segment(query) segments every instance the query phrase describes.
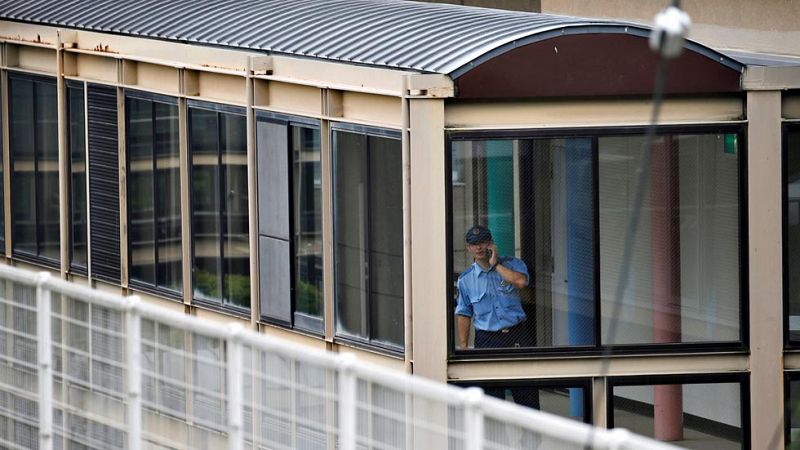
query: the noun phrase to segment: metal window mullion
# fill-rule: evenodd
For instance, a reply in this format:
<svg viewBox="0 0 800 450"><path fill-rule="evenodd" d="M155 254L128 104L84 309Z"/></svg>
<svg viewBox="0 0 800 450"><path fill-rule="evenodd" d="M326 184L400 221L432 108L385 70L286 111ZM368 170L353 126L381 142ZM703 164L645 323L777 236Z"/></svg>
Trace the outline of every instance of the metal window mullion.
<svg viewBox="0 0 800 450"><path fill-rule="evenodd" d="M38 164L39 155L38 148L38 144L37 105L36 101L38 90L38 83L31 79L32 89L32 107L33 131L32 140L33 160L34 164L33 171L33 200L34 206L33 210L34 216L35 255L35 257L40 257L40 232L39 221L40 205L38 193L39 189L38 181L39 177Z"/></svg>
<svg viewBox="0 0 800 450"><path fill-rule="evenodd" d="M224 184L223 180L224 174L222 156L222 148L221 144L222 136L222 112L216 112L217 132L216 141L218 164L215 169L217 182L218 208L215 212L218 226L219 248L219 257L217 263L218 281L220 300L220 304L225 304L224 281L225 274L224 273L224 242L226 227L225 221L223 220L227 205L224 194Z"/></svg>
<svg viewBox="0 0 800 450"><path fill-rule="evenodd" d="M363 222L365 238L364 241L364 247L365 257L364 262L365 266L363 271L365 278L365 295L366 301L364 306L365 310L364 312L366 319L366 340L372 342L372 319L371 314L372 310L371 303L371 286L372 280L371 273L372 264L371 251L371 228L370 197L371 173L370 169L371 155L368 136L363 134L364 142L365 156L363 160L364 178L364 215Z"/></svg>
<svg viewBox="0 0 800 450"><path fill-rule="evenodd" d="M296 235L298 232L295 219L296 208L299 208L299 200L295 201L298 193L295 190L294 166L295 167L293 147L294 144L293 139L292 126L286 123L287 135L287 145L286 150L288 155L287 160L287 181L289 185L288 193L289 199L288 203L289 207L287 213L289 235L289 259L290 297L289 301L290 311L289 318L290 326L294 326L295 321L296 303L296 292L295 287L297 282L296 263Z"/></svg>
<svg viewBox="0 0 800 450"><path fill-rule="evenodd" d="M158 199L157 190L157 165L156 142L156 123L155 102L150 101L151 106L152 142L151 154L152 166L151 195L152 199L153 217L152 223L153 227L153 248L154 264L153 285L157 288L160 286L158 274L158 266L159 258L158 249L159 245L158 230L157 203Z"/></svg>
<svg viewBox="0 0 800 450"><path fill-rule="evenodd" d="M83 125L84 129L84 155L85 159L84 163L85 167L84 175L85 179L85 191L86 198L85 205L86 237L86 258L87 276L90 281L92 276L91 251L91 241L90 206L91 199L90 196L90 187L89 139L88 116L89 112L88 105L88 84L84 80L83 85L83 117L84 121Z"/></svg>

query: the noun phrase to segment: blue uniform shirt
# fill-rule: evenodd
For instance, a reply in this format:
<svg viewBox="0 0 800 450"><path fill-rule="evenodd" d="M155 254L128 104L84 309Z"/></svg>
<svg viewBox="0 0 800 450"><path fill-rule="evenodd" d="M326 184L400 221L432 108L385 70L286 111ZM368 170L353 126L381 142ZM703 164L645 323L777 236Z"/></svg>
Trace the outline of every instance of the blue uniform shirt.
<svg viewBox="0 0 800 450"><path fill-rule="evenodd" d="M459 294L455 314L472 318L475 329L485 331L497 331L514 326L525 320L526 316L522 307L518 288L504 280L494 267L486 271L475 261L469 268L460 275L457 284ZM529 279L529 275L525 263L516 258L507 257L501 259L502 264L510 269L523 274Z"/></svg>

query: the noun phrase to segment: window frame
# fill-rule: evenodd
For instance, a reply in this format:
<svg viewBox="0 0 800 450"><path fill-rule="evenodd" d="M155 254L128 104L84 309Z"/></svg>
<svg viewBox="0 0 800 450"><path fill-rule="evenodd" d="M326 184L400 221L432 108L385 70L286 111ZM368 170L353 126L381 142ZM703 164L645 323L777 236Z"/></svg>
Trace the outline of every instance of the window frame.
<svg viewBox="0 0 800 450"><path fill-rule="evenodd" d="M89 236L88 232L89 210L89 200L88 189L89 183L88 142L87 123L87 104L86 100L87 90L86 82L81 81L69 80L65 80L65 90L67 115L66 120L67 124L66 129L67 150L68 156L67 160L68 188L68 233L69 241L68 250L69 272L81 275L88 275L89 257ZM71 102L69 92L73 89L79 90L82 94L83 104L84 152L85 201L86 237L86 265L81 265L74 262L74 227L73 212L75 208L73 192L74 188L72 180L72 166L73 168L71 141Z"/></svg>
<svg viewBox="0 0 800 450"><path fill-rule="evenodd" d="M288 156L287 167L289 222L289 261L290 265L289 276L290 295L289 304L291 314L289 322L265 315L260 307L259 321L265 323L299 331L319 337L325 336L325 307L324 288L322 293L321 312L319 318L319 327L306 326L298 324L296 307L297 301L295 262L297 255L294 237L295 233L294 215L296 207L294 185L293 137L292 128L297 127L317 130L321 140L322 136L321 120L301 116L277 113L258 109L255 114L256 128L260 122L284 126L287 132L286 151ZM272 238L261 234L260 227L255 231L259 239L257 246L260 258L261 243L259 238L263 237ZM304 316L307 323L316 322L316 318L307 314L299 313ZM256 161L257 167L259 153L258 142L256 142ZM256 205L260 211L262 199L257 197ZM259 290L259 302L260 300L260 285L265 281L259 278L259 286L254 287ZM257 179L256 196L261 192ZM324 245L324 229L320 237L323 247ZM320 141L320 158L322 158L322 146ZM324 209L321 204L320 218ZM263 265L259 259L259 268ZM323 269L323 281L326 276Z"/></svg>
<svg viewBox="0 0 800 450"><path fill-rule="evenodd" d="M592 425L594 416L593 399L593 384L591 378L555 378L553 379L506 379L474 380L464 381L460 380L447 382L450 384L464 388L471 387L503 387L507 388L522 387L527 387L539 389L557 388L582 388L584 393L583 404L584 412L583 423Z"/></svg>
<svg viewBox="0 0 800 450"><path fill-rule="evenodd" d="M577 138L592 138L593 161L595 176L595 187L597 187L598 155L598 139L604 137L645 136L647 129L645 125L610 127L572 127L545 129L459 130L445 130L445 171L444 175L446 214L446 275L448 294L447 311L448 361L458 361L480 359L523 359L580 356L636 355L658 353L662 354L720 352L747 352L749 345L749 287L748 231L747 160L746 126L743 122L705 125L661 125L656 128L656 135L707 134L735 134L737 138L738 169L739 229L738 247L739 251L739 340L735 341L607 345L602 343L602 314L599 300L594 303L594 323L595 343L591 345L551 347L480 349L456 349L455 322L454 314L455 284L456 277L453 264L454 239L453 230L452 143L460 141L481 140ZM600 287L602 272L600 265L599 210L599 189L595 189L594 196L595 212L595 299L600 299Z"/></svg>
<svg viewBox="0 0 800 450"><path fill-rule="evenodd" d="M194 212L193 166L191 109L198 109L216 113L218 132L220 122L219 118L220 114L228 114L246 117L247 112L245 107L192 99L186 99L186 109L187 157L187 166L189 182L189 213L188 211L190 233L189 237L190 243L191 284L189 288L192 293L192 304L203 306L204 308L228 314L249 318L253 307L252 302L252 279L248 272L248 277L250 284L251 295L249 300L250 306L246 308L232 303L225 303L221 297L218 302L196 297L194 291L196 280L195 267ZM223 211L216 211L219 229L220 253L220 260L224 260L224 243L225 229L221 226L225 224L222 219ZM222 170L222 154L219 134L216 143L217 172ZM220 201L224 200L223 185L220 181ZM248 238L253 231L248 228ZM253 254L249 254L248 259L254 258ZM183 291L187 289L186 284ZM221 277L224 279L224 272ZM253 193L248 192L248 196Z"/></svg>
<svg viewBox="0 0 800 450"><path fill-rule="evenodd" d="M125 89L123 95L124 99L125 131L124 141L126 150L125 154L126 172L126 204L130 205L129 189L132 179L130 175L131 165L129 141L131 137L128 124L130 116L128 98L132 99L150 102L151 106L152 144L152 161L153 223L153 234L154 268L155 284L133 279L129 273L128 280L130 287L140 291L155 294L183 302L183 290L177 291L159 284L158 269L159 259L158 216L157 197L158 175L156 141L156 127L155 104L158 103L175 106L180 115L180 108L179 99L175 97L130 89ZM126 216L127 238L126 240L128 267L132 267L132 245L130 232L131 228L131 207L126 207ZM178 173L180 177L180 142L177 155L179 162ZM186 289L184 277L181 269L181 280L182 288ZM183 246L185 237L181 236L181 249ZM180 122L178 118L178 133L180 136ZM179 220L183 222L183 211ZM187 262L182 261L182 265Z"/></svg>
<svg viewBox="0 0 800 450"><path fill-rule="evenodd" d="M751 446L751 437L750 372L722 373L685 374L661 375L610 376L606 378L606 388L607 396L606 407L607 429L614 429L614 386L648 386L670 384L680 385L695 384L720 384L735 383L739 384L740 400L740 416L742 432L742 450L749 450ZM785 419L784 424L789 423Z"/></svg>
<svg viewBox="0 0 800 450"><path fill-rule="evenodd" d="M790 326L790 304L791 304L789 279L790 275L789 252L788 242L789 236L788 192L789 172L789 134L795 132L800 136L800 120L792 120L783 122L781 129L781 212L782 284L783 319L783 346L785 351L800 350L800 340L792 340Z"/></svg>
<svg viewBox="0 0 800 450"><path fill-rule="evenodd" d="M36 255L14 249L16 222L14 212L14 196L9 192L12 216L6 219L11 221L11 227L12 245L10 249L6 249L6 254L14 259L55 269L61 269L61 257L55 259L40 255L41 249L42 234L40 228L40 222L41 208L38 201L39 155L37 144L38 127L36 122L37 98L37 84L51 84L55 90L58 86L56 77L32 74L25 72L7 71L8 87L7 96L9 114L8 123L9 155L10 167L8 168L12 189L14 185L14 153L11 147L13 136L13 129L11 117L11 81L15 79L32 83L33 98L31 100L31 104L33 119L32 125L33 129L32 144L33 150L34 180L33 184L35 205L33 205L35 218L34 223L36 242ZM57 120L55 127L60 126ZM61 206L59 201L59 212ZM61 225L59 219L59 230Z"/></svg>
<svg viewBox="0 0 800 450"><path fill-rule="evenodd" d="M347 343L356 347L372 350L378 350L393 356L404 357L404 345L394 345L388 342L376 340L372 336L372 296L367 300L366 309L363 313L367 319L367 337L363 337L341 332L337 326L339 314L337 282L339 278L339 271L336 262L337 255L336 250L336 239L337 235L336 228L337 200L336 196L337 176L337 149L335 143L335 132L342 132L359 135L366 138L373 137L395 140L402 144L402 132L399 130L361 125L343 122L330 122L329 138L331 155L331 191L332 213L333 258L334 260L332 277L333 291L332 302L334 317L334 342L340 342ZM368 229L371 222L372 213L370 211L364 220ZM406 297L409 293L403 292L403 302L407 301ZM361 163L369 169L368 160ZM369 146L367 146L366 152L369 153ZM402 332L405 336L405 325Z"/></svg>

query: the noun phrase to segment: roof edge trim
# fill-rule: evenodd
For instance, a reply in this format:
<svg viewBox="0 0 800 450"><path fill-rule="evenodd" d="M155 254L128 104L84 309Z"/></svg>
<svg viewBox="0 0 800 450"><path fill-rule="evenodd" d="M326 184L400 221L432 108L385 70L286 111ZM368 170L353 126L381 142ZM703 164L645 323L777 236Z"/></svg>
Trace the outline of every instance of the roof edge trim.
<svg viewBox="0 0 800 450"><path fill-rule="evenodd" d="M597 23L592 25L568 24L549 30L532 34L513 40L501 45L458 67L443 70L454 80L487 61L517 48L527 45L566 35L595 34L624 34L648 38L651 30L643 26L610 24L606 25ZM686 39L683 47L687 50L692 51L715 61L739 73L743 73L745 65L724 54L697 42Z"/></svg>

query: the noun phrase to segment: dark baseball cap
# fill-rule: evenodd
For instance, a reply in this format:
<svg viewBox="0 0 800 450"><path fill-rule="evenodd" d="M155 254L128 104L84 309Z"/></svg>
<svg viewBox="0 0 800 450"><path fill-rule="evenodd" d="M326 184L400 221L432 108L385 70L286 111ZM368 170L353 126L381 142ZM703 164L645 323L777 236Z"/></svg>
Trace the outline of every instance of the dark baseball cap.
<svg viewBox="0 0 800 450"><path fill-rule="evenodd" d="M490 230L485 227L480 225L476 225L471 228L466 232L465 237L465 241L470 244L477 244L485 242L492 240L492 236Z"/></svg>

